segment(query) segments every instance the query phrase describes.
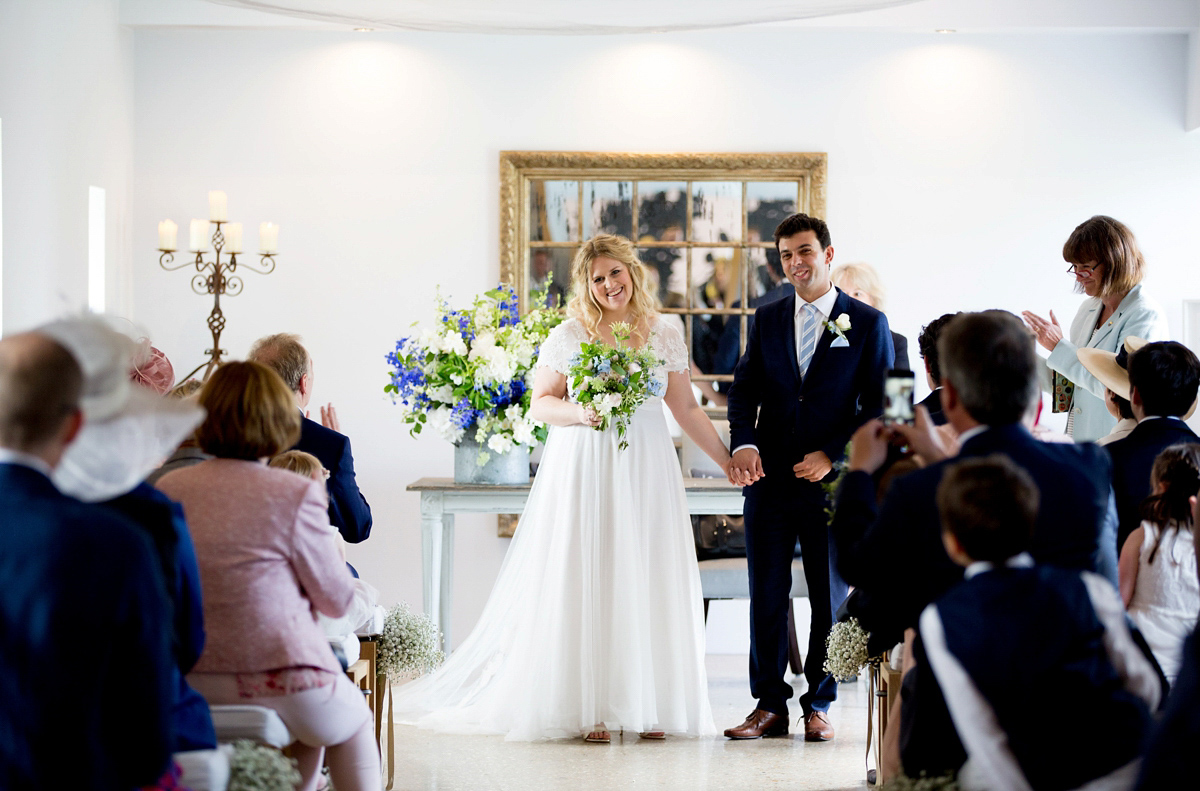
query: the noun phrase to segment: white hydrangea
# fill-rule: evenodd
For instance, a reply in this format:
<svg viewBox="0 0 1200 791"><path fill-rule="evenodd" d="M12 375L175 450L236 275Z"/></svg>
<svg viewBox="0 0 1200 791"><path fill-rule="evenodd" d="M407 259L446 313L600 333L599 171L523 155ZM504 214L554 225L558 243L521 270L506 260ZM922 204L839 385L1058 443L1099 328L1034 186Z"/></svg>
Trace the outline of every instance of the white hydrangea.
<svg viewBox="0 0 1200 791"><path fill-rule="evenodd" d="M499 454L504 454L513 449L514 443L512 438L505 434L499 433L495 433L488 438L487 445L493 451Z"/></svg>
<svg viewBox="0 0 1200 791"><path fill-rule="evenodd" d="M432 401L449 404L453 404L455 401L452 385L444 384L427 389L427 397Z"/></svg>
<svg viewBox="0 0 1200 791"><path fill-rule="evenodd" d="M428 414L428 424L437 431L439 435L452 443L457 443L462 438L464 431L451 422L452 411L450 407L443 406L432 409Z"/></svg>
<svg viewBox="0 0 1200 791"><path fill-rule="evenodd" d="M514 421L513 428L513 438L516 443L531 447L537 444L537 439L535 435L536 422L529 420Z"/></svg>
<svg viewBox="0 0 1200 791"><path fill-rule="evenodd" d="M455 330L447 330L441 340L441 346L443 351L450 352L465 357L468 353L467 345L459 332Z"/></svg>

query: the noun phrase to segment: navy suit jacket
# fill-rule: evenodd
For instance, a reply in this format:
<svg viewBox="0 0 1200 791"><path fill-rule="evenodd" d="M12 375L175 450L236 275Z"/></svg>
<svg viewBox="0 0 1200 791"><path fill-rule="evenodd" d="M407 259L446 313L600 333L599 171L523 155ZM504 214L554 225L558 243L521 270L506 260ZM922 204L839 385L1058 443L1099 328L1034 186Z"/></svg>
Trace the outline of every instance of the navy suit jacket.
<svg viewBox="0 0 1200 791"><path fill-rule="evenodd" d="M76 789L125 791L156 782L168 767L172 737L171 710L176 693L171 684L174 661L170 648L171 627L168 600L157 556L144 532L124 518L100 506L84 504L60 493L46 476L28 467L0 462L0 662L0 789Z"/></svg>
<svg viewBox="0 0 1200 791"><path fill-rule="evenodd" d="M1181 420L1170 418L1158 418L1141 422L1129 435L1106 446L1113 463L1113 487L1116 498L1119 522L1117 541L1118 553L1126 538L1141 524L1140 508L1143 502L1151 493L1150 479L1154 461L1165 448L1175 444L1200 441L1196 434Z"/></svg>
<svg viewBox="0 0 1200 791"><path fill-rule="evenodd" d="M1115 556L1101 536L1112 529L1110 462L1103 449L1093 444L1045 443L1035 439L1022 425L1014 424L990 428L966 441L958 456L895 479L878 507L873 477L861 471L847 473L838 494L832 532L837 548L838 569L846 582L857 588L855 608L849 610L872 636L872 646L892 646L902 638L904 628L914 627L923 608L961 579L963 571L945 552L935 494L946 467L958 459L1002 453L1028 472L1042 495L1031 551L1037 562L1115 576Z"/></svg>
<svg viewBox="0 0 1200 791"><path fill-rule="evenodd" d="M918 404L925 406L929 413L932 423L936 426L945 425L947 420L943 412L940 396L941 387L933 391L924 399Z"/></svg>
<svg viewBox="0 0 1200 791"><path fill-rule="evenodd" d="M327 484L329 499L329 520L348 543L360 543L369 537L372 525L372 517L369 504L359 490L356 481L349 438L304 416L302 420L301 437L294 449L309 453L318 458L330 474Z"/></svg>
<svg viewBox="0 0 1200 791"><path fill-rule="evenodd" d="M845 333L849 346L831 347L836 336L826 329L821 335L803 381L799 374L795 337L795 291L791 295L758 308L746 350L735 370L735 378L727 396L732 448L752 444L758 447L766 476L756 484L795 486L806 482L796 478L792 467L808 453L820 450L833 462L840 460L854 431L864 422L882 413L884 379L893 362L893 344L885 315L839 291L830 319L847 313L852 327Z"/></svg>
<svg viewBox="0 0 1200 791"><path fill-rule="evenodd" d="M171 752L216 748L216 738L209 707L205 699L187 684L185 677L193 669L203 650L205 638L200 578L194 547L181 506L147 483L141 483L130 492L101 504L124 516L144 530L153 543L158 554L172 608L172 647L175 658L172 686L176 691L173 713L175 740Z"/></svg>

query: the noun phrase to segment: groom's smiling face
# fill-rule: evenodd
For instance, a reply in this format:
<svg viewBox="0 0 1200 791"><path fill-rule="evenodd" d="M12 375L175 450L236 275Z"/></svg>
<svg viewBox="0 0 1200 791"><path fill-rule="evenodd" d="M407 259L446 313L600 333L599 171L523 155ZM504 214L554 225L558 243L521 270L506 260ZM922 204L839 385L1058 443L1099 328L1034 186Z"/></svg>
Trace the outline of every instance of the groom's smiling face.
<svg viewBox="0 0 1200 791"><path fill-rule="evenodd" d="M803 231L796 234L778 239L778 247L785 276L800 296L807 301L811 301L825 294L831 285L830 272L834 251L832 245L823 249L814 231Z"/></svg>

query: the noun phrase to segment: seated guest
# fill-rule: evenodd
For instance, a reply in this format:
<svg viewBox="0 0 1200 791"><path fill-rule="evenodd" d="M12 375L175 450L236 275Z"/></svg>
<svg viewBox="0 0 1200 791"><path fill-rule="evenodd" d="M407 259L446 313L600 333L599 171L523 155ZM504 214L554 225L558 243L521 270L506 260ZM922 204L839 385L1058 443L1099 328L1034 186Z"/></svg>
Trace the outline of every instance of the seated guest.
<svg viewBox="0 0 1200 791"><path fill-rule="evenodd" d="M1021 423L1037 393L1037 361L1031 337L1019 319L1004 311L959 314L943 329L938 344L946 418L959 436L959 456L972 457L1002 452L1027 471L1045 494L1031 546L1036 560L1073 569L1101 571L1116 584L1116 555L1110 539L1100 539L1106 528L1113 535L1115 515L1110 516L1111 470L1106 453L1094 445L1047 443L1036 440ZM831 532L837 548L838 567L847 583L863 590L870 609L856 614L872 636L872 645L888 647L900 641L904 628L914 626L922 609L962 577L962 571L943 550L935 493L947 463L942 460L894 481L877 508L872 477L887 457L891 431L875 420L864 425L853 437L848 469L840 488ZM922 412L918 422L927 432L901 425L894 428L914 450L929 462L945 458L947 453Z"/></svg>
<svg viewBox="0 0 1200 791"><path fill-rule="evenodd" d="M183 505L192 530L203 586L208 643L188 681L212 704L249 704L273 708L299 741L293 747L306 790L314 788L325 748L333 784L343 791L379 788L379 763L371 713L357 687L344 675L312 613L340 616L353 598L353 581L337 551L337 532L329 525L324 491L317 482L259 463L296 442L301 418L289 389L272 370L253 362L230 362L218 369L206 383L199 400L208 414L196 433L200 447L215 458L162 477L158 488Z"/></svg>
<svg viewBox="0 0 1200 791"><path fill-rule="evenodd" d="M1155 458L1170 445L1200 441L1198 437L1184 422L1194 411L1200 380L1200 360L1186 347L1176 342L1167 341L1142 345L1129 356L1130 403L1138 425L1129 435L1106 446L1113 462L1113 483L1119 519L1117 547L1121 548L1129 535L1141 522L1140 509L1142 502L1151 494L1150 475ZM1142 343L1134 340L1135 347Z"/></svg>
<svg viewBox="0 0 1200 791"><path fill-rule="evenodd" d="M883 312L885 308L886 292L877 271L869 264L862 261L840 265L831 271L831 280L834 285L849 296ZM894 370L911 370L909 361L907 339L895 331L891 331L894 350Z"/></svg>
<svg viewBox="0 0 1200 791"><path fill-rule="evenodd" d="M933 425L940 426L946 423L940 399L942 378L937 349L937 343L943 329L954 317L961 314L944 314L923 327L918 337L919 353L923 361L927 382L932 392L919 403L926 408Z"/></svg>
<svg viewBox="0 0 1200 791"><path fill-rule="evenodd" d="M903 680L900 741L902 765L910 777L955 771L963 789L1027 789L1128 788L1134 780L1151 713L1161 694L1157 673L1134 643L1115 592L1107 581L1091 573L1036 565L1028 550L1033 546L1039 493L1030 476L1002 455L960 461L946 468L936 494L946 552L965 572L964 579L923 610L913 651L914 665ZM1050 732L1033 724L1050 703L1070 721Z"/></svg>
<svg viewBox="0 0 1200 791"><path fill-rule="evenodd" d="M1151 484L1153 493L1142 506L1143 523L1131 533L1122 550L1119 568L1121 594L1130 616L1145 638L1169 683L1174 683L1179 671L1180 655L1185 638L1195 629L1200 608L1200 583L1197 578L1197 561L1193 533L1191 500L1200 488L1200 444L1170 446L1160 454L1152 469Z"/></svg>
<svg viewBox="0 0 1200 791"><path fill-rule="evenodd" d="M60 493L50 477L82 426L83 366L65 346L42 332L32 332L0 339L0 569L4 569L0 595L0 789L84 788L123 791L155 783L169 766L172 739L173 665L170 648L170 607L157 558L146 535L122 516Z"/></svg>
<svg viewBox="0 0 1200 791"><path fill-rule="evenodd" d="M357 487L349 438L341 433L335 410L331 404L320 408L321 423L315 422L302 414L300 437L294 448L315 455L330 473L327 481L329 521L349 543L360 543L368 538L372 525L372 517L369 505ZM314 370L311 358L297 335L282 333L261 338L252 346L248 359L274 369L293 393L296 406L303 412L310 402L314 380Z"/></svg>
<svg viewBox="0 0 1200 791"><path fill-rule="evenodd" d="M1116 354L1088 347L1076 350L1079 360L1087 371L1105 386L1105 404L1111 416L1117 418L1117 423L1109 433L1095 442L1105 445L1128 436L1138 424L1129 401L1130 387L1127 365L1129 355L1146 343L1140 339L1131 337L1126 339Z"/></svg>
<svg viewBox="0 0 1200 791"><path fill-rule="evenodd" d="M1195 760L1192 751L1200 740L1200 635L1194 630L1184 643L1178 677L1172 687L1163 713L1151 736L1143 761L1137 787L1138 791L1155 791L1166 788L1185 788L1195 781ZM1193 533L1200 525L1200 503L1192 502L1193 545L1200 545Z"/></svg>

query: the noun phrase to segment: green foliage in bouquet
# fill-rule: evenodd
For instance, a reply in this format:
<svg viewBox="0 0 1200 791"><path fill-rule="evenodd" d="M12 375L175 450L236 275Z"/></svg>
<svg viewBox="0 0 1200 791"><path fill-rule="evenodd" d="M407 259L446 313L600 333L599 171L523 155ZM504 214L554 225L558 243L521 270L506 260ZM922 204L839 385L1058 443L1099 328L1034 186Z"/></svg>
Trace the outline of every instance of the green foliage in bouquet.
<svg viewBox="0 0 1200 791"><path fill-rule="evenodd" d="M240 740L234 743L234 751L230 763L230 779L227 787L229 791L292 791L299 785L301 778L295 759L286 757L278 750L260 745L250 740Z"/></svg>
<svg viewBox="0 0 1200 791"><path fill-rule="evenodd" d="M412 612L406 603L401 603L392 608L386 615L383 630L378 642L377 661L380 670L390 677L395 678L408 673L423 674L432 671L444 661L445 655L440 649L441 635L427 615Z"/></svg>
<svg viewBox="0 0 1200 791"><path fill-rule="evenodd" d="M848 460L852 444L848 442L841 459L833 463L833 469L836 474L834 478L828 481L823 481L819 484L824 492L825 498L824 512L826 516L827 524L832 525L835 513L837 492L848 470Z"/></svg>
<svg viewBox="0 0 1200 791"><path fill-rule="evenodd" d="M636 349L628 345L632 327L624 323L616 323L612 325L615 347L600 341L585 342L571 360L567 375L570 393L573 400L593 408L602 421L595 429L603 432L611 426L616 426L621 451L629 446L625 437L630 419L639 406L652 397L662 396L667 388L664 380L653 375L653 369L663 363L647 345Z"/></svg>

